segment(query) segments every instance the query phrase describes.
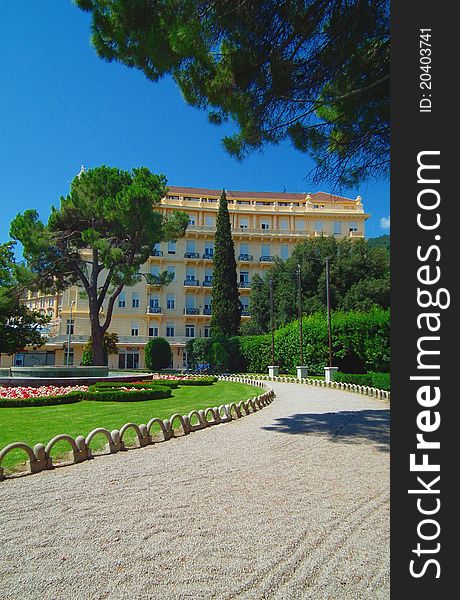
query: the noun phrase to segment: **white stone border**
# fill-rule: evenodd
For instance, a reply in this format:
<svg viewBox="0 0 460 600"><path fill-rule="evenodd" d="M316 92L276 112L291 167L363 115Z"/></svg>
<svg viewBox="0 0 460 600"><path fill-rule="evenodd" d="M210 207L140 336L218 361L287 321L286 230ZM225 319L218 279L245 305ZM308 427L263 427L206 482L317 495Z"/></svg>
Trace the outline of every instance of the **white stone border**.
<svg viewBox="0 0 460 600"><path fill-rule="evenodd" d="M388 391L372 387L335 381L328 383L324 380L308 378L300 379L289 376L276 376L272 377L267 375L259 375L251 377L260 381L269 381L285 383L294 383L312 385L318 387L324 387L362 394L379 399L390 401L391 397L391 393ZM224 378L228 380L239 381L241 378L237 375L234 375Z"/></svg>
<svg viewBox="0 0 460 600"><path fill-rule="evenodd" d="M257 396L238 403L231 403L201 410L193 410L187 415L174 414L168 419L164 420L154 417L146 424L137 425L131 422L125 424L118 430L109 431L104 428L97 428L93 430L85 437L80 435L75 438L65 434L58 435L51 439L46 446L40 443L32 447L22 442L15 442L8 445L0 451L0 481L7 479L1 464L5 456L14 449L23 449L29 457L29 473L36 473L54 468L51 450L57 442L64 440L70 444L73 463L66 463L59 466L66 466L93 458L100 455L93 455L90 443L94 436L101 433L107 438L110 454L134 448L125 446L123 436L128 429L134 429L141 448L155 443L152 438L151 429L155 423L159 425L165 442L175 437L174 422L178 421L183 431L183 435L214 425L228 422L255 412L271 403L276 396L273 390L266 382L253 378L234 376L231 377L219 377L219 380L239 382L261 388L265 392ZM191 423L194 417L196 422Z"/></svg>

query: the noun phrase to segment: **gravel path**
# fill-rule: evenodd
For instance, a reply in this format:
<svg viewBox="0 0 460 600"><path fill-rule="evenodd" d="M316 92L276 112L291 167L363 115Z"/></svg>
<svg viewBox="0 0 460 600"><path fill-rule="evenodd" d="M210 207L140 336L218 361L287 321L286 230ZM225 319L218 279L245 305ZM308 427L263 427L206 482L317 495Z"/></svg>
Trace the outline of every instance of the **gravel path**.
<svg viewBox="0 0 460 600"><path fill-rule="evenodd" d="M350 393L300 385L274 383L278 399L253 415L153 446L0 483L0 598L25 600L136 599L229 599L325 600L389 598L389 404Z"/></svg>

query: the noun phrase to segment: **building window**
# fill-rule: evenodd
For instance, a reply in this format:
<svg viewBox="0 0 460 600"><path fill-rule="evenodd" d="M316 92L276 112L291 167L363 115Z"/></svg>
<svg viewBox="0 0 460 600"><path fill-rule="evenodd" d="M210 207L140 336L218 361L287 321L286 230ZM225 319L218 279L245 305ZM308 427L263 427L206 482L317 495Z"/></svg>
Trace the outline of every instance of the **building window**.
<svg viewBox="0 0 460 600"><path fill-rule="evenodd" d="M248 228L248 224L249 222L248 218L240 218L239 223L240 228L242 229L246 229Z"/></svg>
<svg viewBox="0 0 460 600"><path fill-rule="evenodd" d="M204 337L207 338L211 337L211 330L210 326L205 326L204 329Z"/></svg>
<svg viewBox="0 0 460 600"><path fill-rule="evenodd" d="M295 224L296 230L301 231L303 231L305 228L305 222L302 218L302 220L298 219Z"/></svg>
<svg viewBox="0 0 460 600"><path fill-rule="evenodd" d="M349 232L357 232L358 230L358 226L357 222L350 222L349 225Z"/></svg>
<svg viewBox="0 0 460 600"><path fill-rule="evenodd" d="M334 231L334 235L340 235L342 232L342 223L339 221L335 221L333 231Z"/></svg>
<svg viewBox="0 0 460 600"><path fill-rule="evenodd" d="M166 306L168 310L174 310L175 308L175 296L171 294L168 294L167 297L167 304Z"/></svg>
<svg viewBox="0 0 460 600"><path fill-rule="evenodd" d="M125 308L126 306L126 299L125 292L121 292L119 296L118 297L118 307L121 308Z"/></svg>
<svg viewBox="0 0 460 600"><path fill-rule="evenodd" d="M186 280L191 282L195 281L196 277L196 272L195 268L191 267L187 267L186 272Z"/></svg>
<svg viewBox="0 0 460 600"><path fill-rule="evenodd" d="M249 283L249 272L245 271L240 271L240 283Z"/></svg>
<svg viewBox="0 0 460 600"><path fill-rule="evenodd" d="M159 334L158 327L149 327L149 337L158 337Z"/></svg>
<svg viewBox="0 0 460 600"><path fill-rule="evenodd" d="M288 259L289 257L289 246L287 245L281 245L280 250L280 255L282 259Z"/></svg>
<svg viewBox="0 0 460 600"><path fill-rule="evenodd" d="M314 224L314 230L318 232L322 232L323 230L323 221L315 221Z"/></svg>
<svg viewBox="0 0 460 600"><path fill-rule="evenodd" d="M210 257L212 257L214 253L214 242L205 242L205 256Z"/></svg>
<svg viewBox="0 0 460 600"><path fill-rule="evenodd" d="M266 244L262 244L261 247L261 256L270 256L270 245Z"/></svg>
<svg viewBox="0 0 460 600"><path fill-rule="evenodd" d="M160 307L159 300L159 296L155 295L156 296L151 296L149 299L149 306L151 309L158 308Z"/></svg>
<svg viewBox="0 0 460 600"><path fill-rule="evenodd" d="M195 253L196 251L196 246L195 241L187 240L186 245L186 252L189 253Z"/></svg>
<svg viewBox="0 0 460 600"><path fill-rule="evenodd" d="M191 215L189 215L189 220L188 224L191 226L194 226L196 222L195 220L195 216Z"/></svg>
<svg viewBox="0 0 460 600"><path fill-rule="evenodd" d="M261 223L261 227L263 230L267 230L270 229L270 224L268 220L262 220Z"/></svg>
<svg viewBox="0 0 460 600"><path fill-rule="evenodd" d="M139 292L133 292L132 295L132 308L139 308L140 306L140 301Z"/></svg>
<svg viewBox="0 0 460 600"><path fill-rule="evenodd" d="M67 319L66 330L66 334L69 335L69 334L72 335L74 334L74 319L70 320L71 319Z"/></svg>
<svg viewBox="0 0 460 600"><path fill-rule="evenodd" d="M172 280L176 279L175 278L175 273L176 271L175 266L168 266L167 269L167 271Z"/></svg>
<svg viewBox="0 0 460 600"><path fill-rule="evenodd" d="M176 254L176 242L172 241L169 241L168 244L168 254Z"/></svg>
<svg viewBox="0 0 460 600"><path fill-rule="evenodd" d="M160 271L159 266L151 266L150 270L150 274L155 277L159 277L160 273Z"/></svg>
<svg viewBox="0 0 460 600"><path fill-rule="evenodd" d="M210 216L206 216L205 219L205 226L208 227L214 227L215 223L214 217Z"/></svg>
<svg viewBox="0 0 460 600"><path fill-rule="evenodd" d="M120 351L119 355L119 369L139 369L139 353L136 349L135 351Z"/></svg>
<svg viewBox="0 0 460 600"><path fill-rule="evenodd" d="M166 325L166 337L174 337L175 333L175 330L174 325L168 324L170 325Z"/></svg>
<svg viewBox="0 0 460 600"><path fill-rule="evenodd" d="M248 255L249 253L249 244L245 243L240 243L240 254L243 255Z"/></svg>
<svg viewBox="0 0 460 600"><path fill-rule="evenodd" d="M280 222L280 229L285 230L289 229L288 228L288 220L286 219L281 219Z"/></svg>
<svg viewBox="0 0 460 600"><path fill-rule="evenodd" d="M186 337L189 338L194 338L195 336L195 326L193 325L186 325Z"/></svg>
<svg viewBox="0 0 460 600"><path fill-rule="evenodd" d="M131 325L131 336L138 336L139 334L139 327L137 322L132 322Z"/></svg>
<svg viewBox="0 0 460 600"><path fill-rule="evenodd" d="M18 354L16 354L14 358L14 366L17 367L23 367L24 365L24 354L22 353Z"/></svg>

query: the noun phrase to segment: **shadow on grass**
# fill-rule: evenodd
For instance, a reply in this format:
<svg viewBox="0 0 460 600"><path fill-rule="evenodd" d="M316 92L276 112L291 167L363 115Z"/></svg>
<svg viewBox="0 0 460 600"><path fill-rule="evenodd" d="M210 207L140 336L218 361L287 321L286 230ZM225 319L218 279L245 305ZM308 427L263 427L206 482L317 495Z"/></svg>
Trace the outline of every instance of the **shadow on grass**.
<svg viewBox="0 0 460 600"><path fill-rule="evenodd" d="M262 428L266 430L299 435L319 434L328 436L333 441L338 441L342 443L356 443L364 439L377 445L379 450L388 452L390 448L390 410L363 410L361 411L342 411L329 413L311 414L294 414L284 418L277 419L272 425Z"/></svg>

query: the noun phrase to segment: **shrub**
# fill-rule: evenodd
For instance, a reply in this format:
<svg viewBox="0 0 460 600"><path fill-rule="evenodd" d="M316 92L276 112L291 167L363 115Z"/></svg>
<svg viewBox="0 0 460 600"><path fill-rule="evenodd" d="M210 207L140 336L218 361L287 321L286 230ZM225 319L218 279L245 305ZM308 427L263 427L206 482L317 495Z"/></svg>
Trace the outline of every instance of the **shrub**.
<svg viewBox="0 0 460 600"><path fill-rule="evenodd" d="M388 310L374 309L368 312L334 312L332 319L332 330L334 365L344 372L353 373L362 373L366 371L385 372L389 370L390 352L389 333L390 315ZM326 316L322 313L316 313L303 319L303 346L304 362L312 375L324 375L324 367L328 361L328 340ZM249 372L266 372L268 366L271 362L271 334L233 338L236 343L238 358L232 358L238 365L238 370ZM281 372L288 372L300 364L299 337L298 321L295 321L275 332L275 364L279 365Z"/></svg>
<svg viewBox="0 0 460 600"><path fill-rule="evenodd" d="M163 338L155 338L148 341L145 347L145 364L148 369L154 371L170 367L171 362L171 347L167 340Z"/></svg>
<svg viewBox="0 0 460 600"><path fill-rule="evenodd" d="M0 408L13 408L30 407L47 406L67 404L79 402L83 399L85 392L75 391L67 394L54 396L47 396L23 398L0 398Z"/></svg>
<svg viewBox="0 0 460 600"><path fill-rule="evenodd" d="M347 374L338 372L335 377L335 381L377 388L383 390L390 391L390 373L378 373L356 374Z"/></svg>
<svg viewBox="0 0 460 600"><path fill-rule="evenodd" d="M192 378L180 380L180 385L191 386L203 386L212 385L216 380L217 382L217 377L213 376L204 376L202 377Z"/></svg>
<svg viewBox="0 0 460 600"><path fill-rule="evenodd" d="M172 392L171 389L164 386L153 386L146 390L123 391L115 389L109 389L100 391L91 390L87 392L83 393L83 399L90 401L115 402L123 402L144 401L167 398L172 396Z"/></svg>
<svg viewBox="0 0 460 600"><path fill-rule="evenodd" d="M176 389L179 385L179 381L172 381L163 383L163 381L153 381L149 380L144 382L125 382L127 383L119 382L99 382L89 387L89 391L103 391L111 389L115 390L123 388L130 389L148 389L152 388L156 389L158 386L163 387L167 387L171 389Z"/></svg>

